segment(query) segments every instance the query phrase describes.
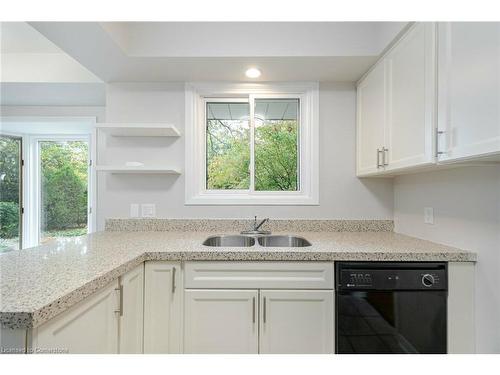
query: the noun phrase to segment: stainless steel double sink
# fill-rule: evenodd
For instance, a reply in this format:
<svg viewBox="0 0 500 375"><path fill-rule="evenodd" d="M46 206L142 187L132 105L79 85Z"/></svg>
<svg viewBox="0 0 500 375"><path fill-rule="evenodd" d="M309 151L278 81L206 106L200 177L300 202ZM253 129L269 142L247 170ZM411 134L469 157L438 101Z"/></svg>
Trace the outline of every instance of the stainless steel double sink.
<svg viewBox="0 0 500 375"><path fill-rule="evenodd" d="M258 236L236 235L218 235L209 237L203 242L203 245L214 247L250 247L255 246L257 242L259 246L266 247L307 247L312 245L307 239L301 237L290 235L266 235Z"/></svg>

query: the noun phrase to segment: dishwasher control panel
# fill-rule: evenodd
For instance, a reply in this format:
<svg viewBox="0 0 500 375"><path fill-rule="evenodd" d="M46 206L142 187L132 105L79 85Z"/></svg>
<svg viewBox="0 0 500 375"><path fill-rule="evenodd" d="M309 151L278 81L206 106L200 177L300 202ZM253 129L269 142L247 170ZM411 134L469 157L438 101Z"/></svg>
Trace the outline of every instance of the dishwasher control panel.
<svg viewBox="0 0 500 375"><path fill-rule="evenodd" d="M362 290L447 290L447 268L445 263L435 263L431 264L425 263L384 263L380 264L376 263L358 263L353 262L347 263L340 262L336 268L337 276L336 274L337 289L346 290L351 290L355 289Z"/></svg>

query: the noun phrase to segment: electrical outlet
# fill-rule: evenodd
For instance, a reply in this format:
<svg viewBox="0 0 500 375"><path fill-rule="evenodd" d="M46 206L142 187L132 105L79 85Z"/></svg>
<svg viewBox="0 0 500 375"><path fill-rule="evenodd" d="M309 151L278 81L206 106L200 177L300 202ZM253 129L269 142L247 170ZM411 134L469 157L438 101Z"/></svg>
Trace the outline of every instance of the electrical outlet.
<svg viewBox="0 0 500 375"><path fill-rule="evenodd" d="M130 204L130 216L131 218L135 218L139 217L139 204L135 203L131 203L133 204Z"/></svg>
<svg viewBox="0 0 500 375"><path fill-rule="evenodd" d="M434 215L433 208L431 207L425 207L424 210L424 223L429 224L434 224Z"/></svg>
<svg viewBox="0 0 500 375"><path fill-rule="evenodd" d="M141 216L144 218L152 218L156 216L156 208L155 204L141 204Z"/></svg>

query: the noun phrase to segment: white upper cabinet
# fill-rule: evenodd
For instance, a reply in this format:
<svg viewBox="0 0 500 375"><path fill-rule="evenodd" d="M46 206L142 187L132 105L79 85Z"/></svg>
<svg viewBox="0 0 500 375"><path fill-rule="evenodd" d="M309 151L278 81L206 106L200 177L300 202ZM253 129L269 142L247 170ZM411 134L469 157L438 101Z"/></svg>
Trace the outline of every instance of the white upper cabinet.
<svg viewBox="0 0 500 375"><path fill-rule="evenodd" d="M438 121L439 129L442 133L439 137L439 161L445 162L450 161L468 159L500 153L500 22L454 22L439 24L438 70L439 74Z"/></svg>
<svg viewBox="0 0 500 375"><path fill-rule="evenodd" d="M357 175L366 175L376 173L381 167L381 152L384 145L384 133L386 98L385 92L386 78L386 71L384 62L380 62L358 85L357 90Z"/></svg>
<svg viewBox="0 0 500 375"><path fill-rule="evenodd" d="M438 163L458 162L479 159L500 161L500 22L453 22L449 23L415 23L406 32L358 84L357 135L357 176L384 175L393 175ZM381 133L384 138L381 143Z"/></svg>
<svg viewBox="0 0 500 375"><path fill-rule="evenodd" d="M357 176L365 176L383 174L394 171L431 164L435 162L434 144L435 134L435 41L435 23L415 23L379 61L371 71L357 85Z"/></svg>
<svg viewBox="0 0 500 375"><path fill-rule="evenodd" d="M385 57L388 83L387 115L385 148L383 157L386 171L434 163L433 141L435 122L435 23L417 23L394 47Z"/></svg>

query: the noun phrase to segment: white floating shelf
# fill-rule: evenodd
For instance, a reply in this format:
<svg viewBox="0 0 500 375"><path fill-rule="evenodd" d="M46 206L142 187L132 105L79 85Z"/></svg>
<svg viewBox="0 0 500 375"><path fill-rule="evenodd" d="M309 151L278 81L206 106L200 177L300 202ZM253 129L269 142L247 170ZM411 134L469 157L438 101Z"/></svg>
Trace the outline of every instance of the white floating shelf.
<svg viewBox="0 0 500 375"><path fill-rule="evenodd" d="M180 171L163 167L159 167L155 166L154 167L148 166L141 167L131 166L96 166L96 171L100 171L105 172L116 174L160 174L181 175Z"/></svg>
<svg viewBox="0 0 500 375"><path fill-rule="evenodd" d="M98 123L95 128L105 131L108 135L123 137L176 137L180 136L180 133L175 126L161 123Z"/></svg>

